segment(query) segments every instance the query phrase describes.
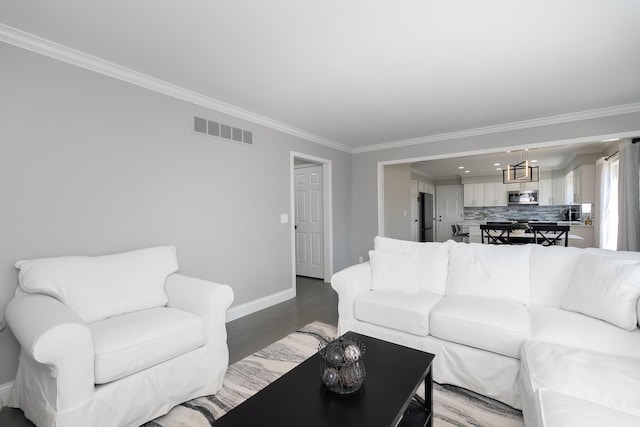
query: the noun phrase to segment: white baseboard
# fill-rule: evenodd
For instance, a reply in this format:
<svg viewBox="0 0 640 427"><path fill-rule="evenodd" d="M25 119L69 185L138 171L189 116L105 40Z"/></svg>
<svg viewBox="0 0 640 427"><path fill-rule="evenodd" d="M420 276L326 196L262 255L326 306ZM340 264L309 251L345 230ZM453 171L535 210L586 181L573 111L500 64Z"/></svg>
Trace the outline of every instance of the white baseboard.
<svg viewBox="0 0 640 427"><path fill-rule="evenodd" d="M226 321L229 322L277 304L293 298L297 295L294 288L287 290L258 299L229 309L226 315Z"/></svg>
<svg viewBox="0 0 640 427"><path fill-rule="evenodd" d="M5 405L6 407L9 397L13 384L13 382L8 382L10 383L1 384L0 387L0 399L2 402L4 407ZM1 410L2 406L0 406Z"/></svg>

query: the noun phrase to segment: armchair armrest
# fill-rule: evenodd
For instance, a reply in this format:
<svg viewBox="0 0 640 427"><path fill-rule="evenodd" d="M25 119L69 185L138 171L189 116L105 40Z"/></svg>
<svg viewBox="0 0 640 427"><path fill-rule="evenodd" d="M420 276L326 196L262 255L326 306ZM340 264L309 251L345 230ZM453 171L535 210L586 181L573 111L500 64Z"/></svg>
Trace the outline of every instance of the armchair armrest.
<svg viewBox="0 0 640 427"><path fill-rule="evenodd" d="M370 262L360 264L354 265L334 274L331 280L331 284L333 288L338 294L339 333L347 332L339 325L345 325L354 319L354 305L355 299L359 294L370 290L371 274Z"/></svg>
<svg viewBox="0 0 640 427"><path fill-rule="evenodd" d="M207 388L203 389L202 394L215 394L222 386L224 374L228 366L229 354L227 343L226 318L226 311L233 301L234 295L230 286L179 274L172 274L166 280L165 287L168 297L168 306L190 312L202 318L205 324L206 342L204 349L208 355L209 360L207 372L202 374L208 375Z"/></svg>
<svg viewBox="0 0 640 427"><path fill-rule="evenodd" d="M49 375L43 375L38 385L48 397L48 401L56 405L56 410L61 412L79 406L92 398L94 389L94 353L92 337L87 324L67 307L54 298L41 294L26 294L14 298L7 306L5 316L8 325L21 346L21 356L31 359L31 364L36 363L49 370Z"/></svg>
<svg viewBox="0 0 640 427"><path fill-rule="evenodd" d="M179 274L172 274L166 280L165 287L168 297L168 306L190 312L204 319L207 326L207 340L214 343L221 340L226 344L226 311L233 301L234 295L230 286Z"/></svg>

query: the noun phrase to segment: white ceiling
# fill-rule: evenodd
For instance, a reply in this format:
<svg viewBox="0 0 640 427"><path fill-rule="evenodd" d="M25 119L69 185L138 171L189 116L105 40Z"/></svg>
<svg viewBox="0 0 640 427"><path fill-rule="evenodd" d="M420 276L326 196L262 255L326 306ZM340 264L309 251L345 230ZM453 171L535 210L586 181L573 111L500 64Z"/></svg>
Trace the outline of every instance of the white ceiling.
<svg viewBox="0 0 640 427"><path fill-rule="evenodd" d="M60 0L52 1L0 0L0 24L11 27L161 80L352 149L361 147L636 103L640 102L640 0L548 0L526 1L502 0L404 0L400 1L348 0L234 0L222 1L114 0L110 1Z"/></svg>

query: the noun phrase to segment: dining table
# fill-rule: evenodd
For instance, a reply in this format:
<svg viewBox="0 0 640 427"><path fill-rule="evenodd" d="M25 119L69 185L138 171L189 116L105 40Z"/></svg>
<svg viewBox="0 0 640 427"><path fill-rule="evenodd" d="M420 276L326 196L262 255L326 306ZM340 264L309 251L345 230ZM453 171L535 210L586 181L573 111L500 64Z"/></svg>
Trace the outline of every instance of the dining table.
<svg viewBox="0 0 640 427"><path fill-rule="evenodd" d="M562 229L561 233L565 233L567 241L576 240L584 240L581 236L569 233L569 226L561 227L554 227L555 231L538 230L538 238L536 242L536 233L522 230L513 230L507 225L480 225L482 239L481 242L484 243L486 237L486 243L493 244L520 244L537 243L569 246L564 241L564 236L558 238L558 229Z"/></svg>

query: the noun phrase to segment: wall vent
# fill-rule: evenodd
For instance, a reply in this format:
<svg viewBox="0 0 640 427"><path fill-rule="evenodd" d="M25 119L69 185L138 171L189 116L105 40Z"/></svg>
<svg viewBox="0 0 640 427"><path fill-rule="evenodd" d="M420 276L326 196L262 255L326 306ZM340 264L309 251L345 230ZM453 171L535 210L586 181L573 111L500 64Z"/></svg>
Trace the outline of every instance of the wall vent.
<svg viewBox="0 0 640 427"><path fill-rule="evenodd" d="M251 131L246 130L203 118L194 116L193 127L193 131L200 134L220 138L227 140L250 145L253 144L253 135Z"/></svg>

